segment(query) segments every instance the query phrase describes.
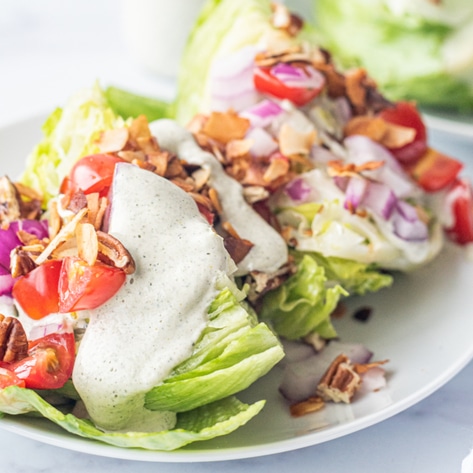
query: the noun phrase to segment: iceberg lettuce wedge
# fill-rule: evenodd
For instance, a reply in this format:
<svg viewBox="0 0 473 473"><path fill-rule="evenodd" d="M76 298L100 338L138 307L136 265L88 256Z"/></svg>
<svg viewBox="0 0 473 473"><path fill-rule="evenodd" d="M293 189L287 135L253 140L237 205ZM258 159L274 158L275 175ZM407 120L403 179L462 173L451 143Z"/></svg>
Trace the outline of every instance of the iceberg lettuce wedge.
<svg viewBox="0 0 473 473"><path fill-rule="evenodd" d="M425 2L395 2L387 0L345 0L334 2L330 0L317 0L314 4L316 22L322 42L345 68L362 65L377 82L381 90L392 100L409 99L417 100L420 104L469 111L473 111L473 55L469 46L473 38L473 10L468 2L452 1L436 5Z"/></svg>
<svg viewBox="0 0 473 473"><path fill-rule="evenodd" d="M105 432L95 427L90 421L78 418L72 414L62 412L47 402L33 390L11 386L0 391L0 411L10 415L29 414L39 414L53 422L72 434L124 448L137 448L166 451L175 450L193 442L206 440L230 433L246 423L264 407L264 401L260 401L250 405L241 402L233 396L201 407L186 413L179 414L175 428L171 430L156 432Z"/></svg>
<svg viewBox="0 0 473 473"><path fill-rule="evenodd" d="M146 394L145 407L151 410L158 410L178 412L189 411L202 405L234 394L246 388L270 370L284 355L282 347L276 337L264 323L257 323L238 301L229 289L224 289L215 300L210 309L209 316L210 320L197 342L192 356L176 367L164 381Z"/></svg>
<svg viewBox="0 0 473 473"><path fill-rule="evenodd" d="M123 127L124 121L120 116L116 115L110 107L103 92L97 84L94 87L82 90L72 96L64 108L58 108L52 112L45 122L42 128L44 137L27 158L26 168L21 177L23 183L43 193L45 203L58 194L60 184L74 163L81 157L99 152L96 142L102 131L110 129Z"/></svg>

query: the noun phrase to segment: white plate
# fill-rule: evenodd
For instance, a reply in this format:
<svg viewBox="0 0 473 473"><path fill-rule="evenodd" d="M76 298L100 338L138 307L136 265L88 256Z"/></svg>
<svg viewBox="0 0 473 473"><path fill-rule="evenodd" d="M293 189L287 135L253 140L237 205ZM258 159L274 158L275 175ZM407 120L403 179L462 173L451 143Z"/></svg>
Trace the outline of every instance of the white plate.
<svg viewBox="0 0 473 473"><path fill-rule="evenodd" d="M161 452L119 448L71 435L45 420L11 416L0 420L0 427L24 436L68 449L109 457L147 461L175 462L215 461L267 455L319 444L354 432L384 420L406 409L429 395L448 381L473 358L473 344L470 337L473 332L473 306L470 302L473 277L473 265L458 248L449 247L433 264L413 274L398 276L393 288L368 297L349 300L347 315L335 323L343 341L361 342L374 351L376 360L388 359L388 387L378 392L359 397L350 405L330 405L321 411L298 419L289 417L287 405L277 391L281 371L277 368L239 396L244 402L264 398L269 401L261 414L233 434L206 442L196 443L175 452ZM39 139L41 119L36 118L0 129L0 171L16 178L23 165L24 158ZM373 307L373 315L367 323L357 322L349 315L360 306Z"/></svg>
<svg viewBox="0 0 473 473"><path fill-rule="evenodd" d="M425 109L423 115L427 125L430 129L446 133L462 138L473 139L473 114L465 115L467 114L459 114L451 112L433 111L435 110Z"/></svg>

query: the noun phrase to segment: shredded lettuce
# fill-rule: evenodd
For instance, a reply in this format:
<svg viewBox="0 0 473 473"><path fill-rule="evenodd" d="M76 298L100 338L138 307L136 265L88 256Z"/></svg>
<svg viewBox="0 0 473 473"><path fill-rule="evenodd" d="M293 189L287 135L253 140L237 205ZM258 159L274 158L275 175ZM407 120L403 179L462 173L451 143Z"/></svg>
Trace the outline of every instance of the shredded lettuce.
<svg viewBox="0 0 473 473"><path fill-rule="evenodd" d="M123 119L114 113L110 107L103 92L97 84L94 87L82 90L75 94L68 102L64 108L58 108L52 112L45 122L42 128L44 137L28 157L25 170L20 181L44 194L45 205L53 196L57 195L62 181L74 163L81 157L99 152L96 142L101 132L105 130L123 127L125 123Z"/></svg>

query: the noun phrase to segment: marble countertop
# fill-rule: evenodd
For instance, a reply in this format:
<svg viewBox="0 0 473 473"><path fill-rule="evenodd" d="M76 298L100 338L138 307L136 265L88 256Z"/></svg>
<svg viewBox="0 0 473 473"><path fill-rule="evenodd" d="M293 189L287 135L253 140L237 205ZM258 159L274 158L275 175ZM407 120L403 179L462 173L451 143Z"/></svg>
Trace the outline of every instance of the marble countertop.
<svg viewBox="0 0 473 473"><path fill-rule="evenodd" d="M24 0L2 0L0 22L0 126L52 110L55 106L61 106L76 89L89 86L95 81L124 87L148 95L173 95L174 87L172 79L157 78L142 69L125 47L120 28L120 4L112 0L69 2L50 0L35 2ZM473 363L470 363L446 385L420 403L389 419L353 434L308 448L258 458L212 463L193 463L192 471L224 470L230 473L249 471L265 473L276 470L281 473L319 471L325 472L441 473L460 472L463 460L473 446L473 405L471 393L473 382ZM114 459L80 453L48 445L0 429L0 471L12 473L58 471L95 473L105 471L143 473L154 471L174 473L189 471L190 465L175 463L152 463ZM434 133L433 139L439 147L448 147L449 151L464 159L472 158L473 138L456 139L446 134ZM466 468L463 473L473 472Z"/></svg>

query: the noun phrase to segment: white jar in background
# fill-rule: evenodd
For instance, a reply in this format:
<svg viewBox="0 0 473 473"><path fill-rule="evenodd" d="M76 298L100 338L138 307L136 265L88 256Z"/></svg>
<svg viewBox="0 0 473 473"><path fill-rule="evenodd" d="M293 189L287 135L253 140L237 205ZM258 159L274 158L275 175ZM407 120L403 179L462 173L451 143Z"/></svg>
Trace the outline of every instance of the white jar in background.
<svg viewBox="0 0 473 473"><path fill-rule="evenodd" d="M188 36L205 0L122 0L121 11L122 30L126 47L137 63L141 64L145 69L161 76L175 77L178 71L181 55Z"/></svg>

